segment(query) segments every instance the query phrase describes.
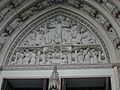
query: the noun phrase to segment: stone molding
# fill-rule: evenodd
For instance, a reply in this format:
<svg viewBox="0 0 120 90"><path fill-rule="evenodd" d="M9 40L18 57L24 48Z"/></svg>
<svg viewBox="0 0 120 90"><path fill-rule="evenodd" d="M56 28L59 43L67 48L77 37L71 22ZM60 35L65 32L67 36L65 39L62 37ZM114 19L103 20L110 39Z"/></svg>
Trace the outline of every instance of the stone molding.
<svg viewBox="0 0 120 90"><path fill-rule="evenodd" d="M103 69L104 68L106 69L109 68L107 69L112 68L115 66L120 67L120 64L116 64L108 63L110 64L107 63L105 64L79 64L65 65L57 65L57 68L60 69ZM22 71L27 70L52 70L54 65L50 66L48 65L44 66L46 65L41 66L37 65L39 66L34 65L36 66L32 65L30 66L19 66L15 67L11 66L3 66L2 69L4 71L18 70L24 70Z"/></svg>

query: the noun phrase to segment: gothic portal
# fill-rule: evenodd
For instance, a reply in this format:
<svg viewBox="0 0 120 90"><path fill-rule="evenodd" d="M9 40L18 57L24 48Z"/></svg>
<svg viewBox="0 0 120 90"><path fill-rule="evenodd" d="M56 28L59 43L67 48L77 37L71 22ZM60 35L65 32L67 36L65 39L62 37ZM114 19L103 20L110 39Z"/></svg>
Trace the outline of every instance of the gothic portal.
<svg viewBox="0 0 120 90"><path fill-rule="evenodd" d="M0 64L1 70L0 77L1 87L2 85L3 79L21 79L25 78L26 79L49 78L54 65L56 65L58 69L59 74L60 82L64 81L63 79L70 81L70 80L74 81L75 79L70 78L88 78L92 77L93 78L97 77L106 78L111 82L111 90L119 90L120 83L119 82L119 78L120 70L119 72L120 62L120 0L28 0L30 1L24 0L1 0L0 3ZM104 80L103 78L99 80ZM109 90L108 88L104 90Z"/></svg>

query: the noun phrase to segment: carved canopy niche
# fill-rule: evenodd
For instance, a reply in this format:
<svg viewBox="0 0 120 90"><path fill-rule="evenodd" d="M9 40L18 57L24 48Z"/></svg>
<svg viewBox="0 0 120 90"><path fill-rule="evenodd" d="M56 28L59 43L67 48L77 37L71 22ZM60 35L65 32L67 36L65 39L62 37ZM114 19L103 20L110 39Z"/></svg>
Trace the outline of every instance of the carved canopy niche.
<svg viewBox="0 0 120 90"><path fill-rule="evenodd" d="M21 41L17 47L14 51L10 59L7 63L8 66L15 66L34 65L51 65L58 64L62 65L67 64L67 65L72 64L94 64L107 63L108 61L108 59L105 52L103 47L100 41L94 33L81 23L77 21L72 18L68 17L64 15L57 15L55 16L50 18L46 20L40 24L34 29L27 34L26 35Z"/></svg>

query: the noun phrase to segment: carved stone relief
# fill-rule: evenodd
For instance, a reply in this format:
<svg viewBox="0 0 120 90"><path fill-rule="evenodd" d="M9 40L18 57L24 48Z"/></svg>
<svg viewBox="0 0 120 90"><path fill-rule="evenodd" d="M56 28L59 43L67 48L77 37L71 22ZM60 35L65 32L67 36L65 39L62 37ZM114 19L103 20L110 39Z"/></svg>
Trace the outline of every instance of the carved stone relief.
<svg viewBox="0 0 120 90"><path fill-rule="evenodd" d="M46 1L42 1L36 4L32 7L29 8L24 11L14 20L13 21L12 23L16 22L15 23L15 25L9 24L1 35L7 33L6 37L9 36L10 32L13 32L17 27L18 26L29 18L33 15L52 5L61 4L65 4L66 6L66 4L70 6L72 6L80 10L84 10L87 13L93 18L100 24L101 24L106 31L110 38L113 42L114 43L116 43L115 39L119 37L112 25L98 10L84 2L83 0L56 0L58 1L54 0L44 0ZM97 0L100 4L105 3L106 7L108 7L108 9L113 11L114 8L115 10L114 11L114 15L117 17L119 17L119 10L115 9L113 6L112 8L113 4L109 2L107 1L109 0ZM13 0L11 4L9 5L13 5L10 7L15 7L19 5L19 3L21 3L25 0L19 0L21 1L17 0L18 1L14 0ZM67 41L61 41L64 43L68 43L70 42L70 38L68 37L65 36L67 35L63 35L65 39L63 40L66 40L67 39ZM54 41L54 43L55 43L59 42L60 38L59 37L59 33L58 36L54 36L58 39L58 41ZM49 40L45 42L49 43L53 43L53 39L52 42L49 42ZM83 40L81 40L81 42L78 43L82 43L85 41ZM52 39L53 37L52 35L54 35L52 32L51 36ZM47 26L51 28L51 25L47 24L49 25ZM27 41L26 40L26 44L28 42L30 43L29 40ZM69 27L69 24L68 26L63 29L65 29ZM81 38L79 37L75 37L75 38L79 38L78 40ZM36 35L38 33L40 33L36 31ZM59 29L61 28L59 25ZM73 38L74 36L74 34L73 32ZM77 41L73 41L75 42L77 43ZM65 33L64 34L67 32L65 30ZM69 38L69 40L68 40L67 38ZM53 25L52 28L54 27ZM77 27L72 27L75 28ZM58 33L57 30L56 32ZM73 39L71 40L74 40L74 38ZM9 11L8 9L7 11ZM45 29L44 27L43 29ZM50 34L49 35L50 37ZM42 43L43 45L43 42ZM116 49L116 46L115 47Z"/></svg>
<svg viewBox="0 0 120 90"><path fill-rule="evenodd" d="M99 24L101 24L106 31L112 41L117 37L118 37L118 36L115 30L110 22L101 14L94 8L88 5L83 5L82 11L83 9L85 11L92 16Z"/></svg>
<svg viewBox="0 0 120 90"><path fill-rule="evenodd" d="M17 48L8 64L9 65L44 65L63 64L90 64L107 63L106 57L104 52L101 47L101 46L96 38L86 27L74 20L65 16L59 15L47 20L39 25L36 29L31 31L22 41Z"/></svg>
<svg viewBox="0 0 120 90"><path fill-rule="evenodd" d="M80 24L79 24L75 21L71 19L67 18L63 16L58 16L52 19L47 20L46 23L42 23L39 27L37 27L35 31L31 32L30 35L28 35L26 39L22 42L20 46L38 46L58 44L58 45L61 44L66 44L70 45L77 44L75 45L84 44L96 44L97 42L95 38L91 33L90 34L88 30L86 30L88 29L84 27Z"/></svg>
<svg viewBox="0 0 120 90"><path fill-rule="evenodd" d="M107 63L107 61L105 59L105 55L101 49L97 48L97 46L94 46L94 48L88 47L90 48L84 47L79 47L81 46L77 47L79 46L73 48L71 47L70 46L66 48L68 48L71 50L67 50L65 47L66 50L62 49L61 51L60 48L61 47L55 46L58 48L49 47L46 51L42 50L45 48L47 47L42 47L43 49L39 50L41 48L34 49L36 48L24 48L23 50L23 48L16 50L16 51L13 56L11 60L8 65L13 65L11 66L16 65L14 66L19 65L46 65L63 64L94 64L103 63ZM77 48L77 50L75 49L74 48Z"/></svg>
<svg viewBox="0 0 120 90"><path fill-rule="evenodd" d="M103 7L110 12L113 16L118 22L120 25L120 10L115 4L112 0L93 0L100 3L98 4L101 4L102 8Z"/></svg>
<svg viewBox="0 0 120 90"><path fill-rule="evenodd" d="M11 22L4 30L0 35L0 50L2 48L4 44L7 39L7 37L8 39L10 35L16 28L20 23L19 24L19 19L17 18ZM3 8L0 12L0 22L6 17L8 13L19 6L21 6L19 5L25 1L26 0L12 0L6 5L7 6Z"/></svg>
<svg viewBox="0 0 120 90"><path fill-rule="evenodd" d="M0 23L2 21L9 12L19 6L21 6L19 5L25 1L26 0L10 0L10 1L6 6L5 8L0 11Z"/></svg>

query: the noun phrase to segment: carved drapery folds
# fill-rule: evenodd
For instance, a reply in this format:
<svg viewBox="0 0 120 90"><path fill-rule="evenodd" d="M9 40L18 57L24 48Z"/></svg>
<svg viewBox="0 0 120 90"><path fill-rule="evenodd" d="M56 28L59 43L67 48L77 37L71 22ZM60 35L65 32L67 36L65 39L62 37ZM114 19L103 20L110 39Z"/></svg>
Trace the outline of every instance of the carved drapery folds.
<svg viewBox="0 0 120 90"><path fill-rule="evenodd" d="M58 15L51 18L42 23L35 29L30 32L21 42L15 51L11 59L8 63L8 65L45 65L64 64L89 64L106 63L107 61L105 54L99 42L95 36L84 26L76 21L72 19L62 15Z"/></svg>

